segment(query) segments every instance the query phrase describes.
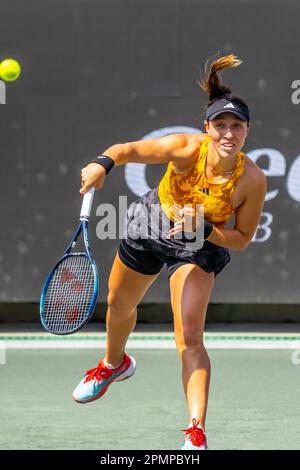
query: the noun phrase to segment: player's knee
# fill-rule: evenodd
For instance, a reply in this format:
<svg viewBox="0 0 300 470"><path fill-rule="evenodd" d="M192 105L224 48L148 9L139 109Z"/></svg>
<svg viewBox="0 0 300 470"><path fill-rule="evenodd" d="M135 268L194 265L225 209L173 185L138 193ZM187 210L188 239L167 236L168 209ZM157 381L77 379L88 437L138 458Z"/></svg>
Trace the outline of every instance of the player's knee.
<svg viewBox="0 0 300 470"><path fill-rule="evenodd" d="M177 337L177 346L180 352L187 351L192 352L199 353L205 349L203 341L203 332L198 328L196 328L192 325L183 327L181 334Z"/></svg>
<svg viewBox="0 0 300 470"><path fill-rule="evenodd" d="M129 304L125 302L123 298L119 295L115 293L111 292L109 292L107 299L107 305L109 309L110 315L115 317L122 318L128 318L134 316L136 312L136 306L129 305Z"/></svg>

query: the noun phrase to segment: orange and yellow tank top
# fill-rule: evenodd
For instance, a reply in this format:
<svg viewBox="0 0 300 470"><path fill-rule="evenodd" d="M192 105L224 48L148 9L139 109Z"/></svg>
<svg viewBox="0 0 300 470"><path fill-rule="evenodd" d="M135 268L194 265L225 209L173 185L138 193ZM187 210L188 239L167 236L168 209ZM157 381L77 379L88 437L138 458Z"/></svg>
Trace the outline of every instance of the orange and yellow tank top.
<svg viewBox="0 0 300 470"><path fill-rule="evenodd" d="M203 204L205 217L208 221L217 225L225 225L235 212L234 208L231 201L231 196L236 186L238 180L244 171L245 163L245 155L242 151L238 154L234 172L229 180L223 183L217 183L207 179L205 173L208 148L211 138L209 135L201 144L198 158L195 164L191 170L184 174L178 174L173 171L173 162L169 163L167 169L158 186L158 195L160 203L165 213L173 222L177 220L176 207L177 210L185 205L190 205L194 208L198 204Z"/></svg>

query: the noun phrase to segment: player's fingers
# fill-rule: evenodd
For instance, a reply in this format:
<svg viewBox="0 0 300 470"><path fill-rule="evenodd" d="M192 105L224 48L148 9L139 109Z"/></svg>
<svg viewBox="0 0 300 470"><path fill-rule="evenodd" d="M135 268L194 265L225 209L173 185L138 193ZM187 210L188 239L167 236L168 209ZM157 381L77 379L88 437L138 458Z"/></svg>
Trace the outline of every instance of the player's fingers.
<svg viewBox="0 0 300 470"><path fill-rule="evenodd" d="M82 187L79 192L80 192L80 194L84 195L86 193L90 190L92 186L86 183L82 186Z"/></svg>
<svg viewBox="0 0 300 470"><path fill-rule="evenodd" d="M180 216L183 216L184 214L189 215L195 215L196 212L195 209L194 209L190 207L186 207L186 208L180 210Z"/></svg>
<svg viewBox="0 0 300 470"><path fill-rule="evenodd" d="M182 227L183 223L185 222L185 218L182 218L182 219L178 221L174 224L174 228L178 228Z"/></svg>
<svg viewBox="0 0 300 470"><path fill-rule="evenodd" d="M87 167L85 167L81 169L81 176L86 176L88 172L88 171Z"/></svg>
<svg viewBox="0 0 300 470"><path fill-rule="evenodd" d="M181 232L183 227L182 228L182 223L181 225L177 225L175 224L173 228L169 231L169 234L173 235L174 234Z"/></svg>
<svg viewBox="0 0 300 470"><path fill-rule="evenodd" d="M84 186L86 184L87 180L88 179L84 176L81 176L81 185Z"/></svg>
<svg viewBox="0 0 300 470"><path fill-rule="evenodd" d="M168 234L169 237L173 236L182 231L180 230L178 230L172 229Z"/></svg>

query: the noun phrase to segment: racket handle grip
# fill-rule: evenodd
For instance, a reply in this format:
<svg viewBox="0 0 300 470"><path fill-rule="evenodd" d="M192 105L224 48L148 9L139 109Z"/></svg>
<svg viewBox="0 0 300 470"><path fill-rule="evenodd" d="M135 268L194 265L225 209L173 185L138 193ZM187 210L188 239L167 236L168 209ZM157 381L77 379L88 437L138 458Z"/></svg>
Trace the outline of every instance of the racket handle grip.
<svg viewBox="0 0 300 470"><path fill-rule="evenodd" d="M84 195L81 210L80 217L81 221L83 219L88 219L90 215L92 204L95 190L96 189L92 188Z"/></svg>

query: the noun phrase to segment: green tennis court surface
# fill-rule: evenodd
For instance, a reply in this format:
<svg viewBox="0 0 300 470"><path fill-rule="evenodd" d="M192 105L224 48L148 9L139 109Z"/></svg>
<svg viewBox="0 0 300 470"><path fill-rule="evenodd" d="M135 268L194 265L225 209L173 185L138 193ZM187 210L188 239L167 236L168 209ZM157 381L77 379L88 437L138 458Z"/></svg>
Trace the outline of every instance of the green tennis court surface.
<svg viewBox="0 0 300 470"><path fill-rule="evenodd" d="M184 434L179 431L187 426L186 407L181 382L181 372L179 359L175 350L145 349L126 350L137 359L137 372L131 379L111 386L106 395L93 403L82 405L75 403L71 398L72 391L82 377L85 370L96 366L100 355L98 349L8 349L6 355L6 365L0 365L0 384L1 416L0 449L96 449L100 450L135 449L173 450L180 449ZM300 449L299 397L300 383L300 366L292 362L292 351L287 349L213 349L209 351L212 367L212 374L207 422L208 441L210 449Z"/></svg>

